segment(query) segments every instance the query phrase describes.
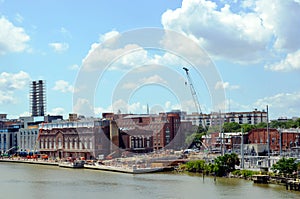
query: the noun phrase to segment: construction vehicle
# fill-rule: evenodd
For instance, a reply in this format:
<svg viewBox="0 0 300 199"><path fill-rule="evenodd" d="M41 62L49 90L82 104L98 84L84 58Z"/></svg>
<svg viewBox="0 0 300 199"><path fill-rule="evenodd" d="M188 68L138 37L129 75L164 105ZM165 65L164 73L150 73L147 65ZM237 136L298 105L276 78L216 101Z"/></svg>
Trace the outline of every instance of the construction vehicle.
<svg viewBox="0 0 300 199"><path fill-rule="evenodd" d="M113 151L113 152L107 155L106 158L108 160L114 159L113 158L113 154L117 153L115 152L117 151Z"/></svg>
<svg viewBox="0 0 300 199"><path fill-rule="evenodd" d="M11 156L10 151L14 150L14 149L18 147L14 146L4 152L2 155L2 157L10 157Z"/></svg>

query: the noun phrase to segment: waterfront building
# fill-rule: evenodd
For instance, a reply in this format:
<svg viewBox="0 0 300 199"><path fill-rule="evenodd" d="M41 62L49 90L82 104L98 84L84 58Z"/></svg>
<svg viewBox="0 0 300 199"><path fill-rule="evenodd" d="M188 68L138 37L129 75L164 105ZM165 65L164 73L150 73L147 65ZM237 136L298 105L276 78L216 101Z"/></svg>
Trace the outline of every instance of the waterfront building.
<svg viewBox="0 0 300 199"><path fill-rule="evenodd" d="M244 150L245 154L252 155L266 155L268 151L268 133L270 138L270 143L269 145L271 154L291 153L299 155L300 143L300 129L280 129L270 128L269 130L265 128L259 129L253 129L247 133L243 134L243 138ZM237 153L240 151L241 143L241 133L231 137L232 149L235 149Z"/></svg>
<svg viewBox="0 0 300 199"><path fill-rule="evenodd" d="M118 143L114 142L114 140L119 140L113 136L118 130L113 121L109 120L93 119L82 119L75 121L66 120L60 121L54 121L50 123L44 123L39 125L39 146L40 152L47 155L52 158L66 158L70 157L75 158L83 157L87 159L94 159L101 155L105 156L112 153L112 151L116 150L115 143L118 147Z"/></svg>
<svg viewBox="0 0 300 199"><path fill-rule="evenodd" d="M63 116L58 115L52 116L53 115L48 115L46 116L42 116L34 117L30 116L20 117L20 121L22 122L22 126L17 134L17 140L18 152L21 154L25 154L31 152L38 152L39 148L38 143L39 124L51 122L55 120L62 120Z"/></svg>
<svg viewBox="0 0 300 199"><path fill-rule="evenodd" d="M19 120L15 119L6 119L6 116L0 119L0 150L1 154L11 154L15 153L18 147L17 142L17 135L18 131L22 126L22 124Z"/></svg>
<svg viewBox="0 0 300 199"><path fill-rule="evenodd" d="M120 145L127 151L138 153L142 153L149 152L157 150L166 149L176 149L181 148L184 144L185 139L184 134L187 129L183 129L183 126L181 126L180 114L176 112L167 112L169 113L149 114L119 114L107 113L103 114L103 118L115 120L117 125L120 130ZM190 129L192 125L191 122L185 122L185 127L189 126Z"/></svg>
<svg viewBox="0 0 300 199"><path fill-rule="evenodd" d="M297 129L269 129L270 143L270 148L271 152L276 152L280 153L285 152L294 152L300 149L300 129L295 128ZM248 137L248 143L251 144L253 143L268 144L268 133L267 129L254 129L249 132Z"/></svg>

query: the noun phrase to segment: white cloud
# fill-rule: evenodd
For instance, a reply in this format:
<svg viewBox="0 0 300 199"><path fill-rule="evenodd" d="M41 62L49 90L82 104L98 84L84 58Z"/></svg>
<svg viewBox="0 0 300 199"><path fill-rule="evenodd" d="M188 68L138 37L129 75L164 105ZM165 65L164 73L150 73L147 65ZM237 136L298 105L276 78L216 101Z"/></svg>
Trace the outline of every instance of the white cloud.
<svg viewBox="0 0 300 199"><path fill-rule="evenodd" d="M300 47L300 40L299 36L300 34L300 29L295 27L300 27L300 20L299 16L300 10L300 4L294 0L284 0L286 1L278 0L257 0L255 10L258 13L261 19L265 26L272 30L274 39L275 39L274 47L279 50L283 50L294 51L298 50Z"/></svg>
<svg viewBox="0 0 300 199"><path fill-rule="evenodd" d="M88 54L83 60L83 69L92 71L101 69L102 68L108 67L108 64L111 64L108 69L113 70L124 70L136 66L139 60L143 62L144 62L145 54L148 52L140 50L142 51L131 53L129 53L136 49L140 49L140 47L134 44L128 45L127 44L124 48L112 49L108 48L104 46L100 46L96 43L92 45L90 50ZM126 54L128 55L121 57L118 61L114 60L115 58L120 56ZM112 61L116 61L113 64Z"/></svg>
<svg viewBox="0 0 300 199"><path fill-rule="evenodd" d="M69 82L63 80L59 80L55 82L55 87L54 85L53 90L59 91L64 93L71 92L71 93L74 92L74 88L73 86L69 84Z"/></svg>
<svg viewBox="0 0 300 199"><path fill-rule="evenodd" d="M241 88L239 87L241 86L235 85L230 85L230 83L228 82L224 82L218 81L215 86L215 89L226 89L233 90Z"/></svg>
<svg viewBox="0 0 300 199"><path fill-rule="evenodd" d="M93 71L106 68L106 66L108 70L117 70L122 71L130 69L134 67L142 65L149 60L147 51L143 49L139 46L135 44L129 44L122 47L118 47L118 40L121 36L119 32L115 31L112 31L107 33L99 36L99 42L97 42L92 44L88 53L82 61L83 67L84 70Z"/></svg>
<svg viewBox="0 0 300 199"><path fill-rule="evenodd" d="M25 88L24 87L29 85L30 78L29 74L23 71L21 71L17 73L12 73L2 72L0 75L0 104L15 103L16 101L15 93L13 93L17 90L21 90Z"/></svg>
<svg viewBox="0 0 300 199"><path fill-rule="evenodd" d="M27 85L28 85L30 78L29 74L23 71L18 72L20 73L12 73L2 72L0 75L0 89L3 90L9 90L9 91L13 90L22 89Z"/></svg>
<svg viewBox="0 0 300 199"><path fill-rule="evenodd" d="M3 55L10 52L21 52L27 49L27 43L30 39L29 35L26 34L23 28L14 26L11 22L4 17L2 16L0 19L0 28L1 26L0 33L0 55Z"/></svg>
<svg viewBox="0 0 300 199"><path fill-rule="evenodd" d="M73 112L74 112L80 115L89 116L93 116L94 112L93 105L89 102L91 101L85 98L76 98L74 102L73 103Z"/></svg>
<svg viewBox="0 0 300 199"><path fill-rule="evenodd" d="M300 68L300 50L297 51L293 53L288 53L285 59L281 60L280 62L265 66L265 69L275 71L282 71L286 72L294 70L299 70Z"/></svg>
<svg viewBox="0 0 300 199"><path fill-rule="evenodd" d="M108 32L99 36L99 39L101 43L111 39L116 38L121 35L120 34L118 31L113 31L115 30Z"/></svg>
<svg viewBox="0 0 300 199"><path fill-rule="evenodd" d="M123 84L122 88L127 89L134 89L140 87L141 85L150 84L167 84L167 83L161 76L157 75L152 75L154 76L151 76L139 79L138 81L132 82L128 82L124 84Z"/></svg>
<svg viewBox="0 0 300 199"><path fill-rule="evenodd" d="M55 107L57 108L53 108L49 113L51 115L62 115L66 114L66 112L64 108L60 107Z"/></svg>
<svg viewBox="0 0 300 199"><path fill-rule="evenodd" d="M0 91L0 104L11 104L16 102L16 101L13 95L13 92L9 91Z"/></svg>
<svg viewBox="0 0 300 199"><path fill-rule="evenodd" d="M55 52L59 52L60 53L65 51L68 50L69 46L69 45L70 44L66 43L52 42L54 43L49 43L49 45Z"/></svg>
<svg viewBox="0 0 300 199"><path fill-rule="evenodd" d="M277 118L287 116L295 116L299 115L300 109L300 92L295 92L293 93L280 93L273 96L266 97L261 99L258 99L254 104L254 106L259 107L257 108L265 109L266 105L270 106L269 107L269 112L272 118L276 119Z"/></svg>
<svg viewBox="0 0 300 199"><path fill-rule="evenodd" d="M228 4L219 10L216 3L206 0L183 0L181 8L166 11L162 16L162 23L164 28L171 29L181 32L188 36L197 40L201 46L202 46L211 54L218 57L224 57L231 60L240 61L259 61L263 52L268 44L271 37L271 31L262 24L259 16L255 13L233 13Z"/></svg>
<svg viewBox="0 0 300 199"><path fill-rule="evenodd" d="M291 53L295 53L300 47L300 29L294 27L300 27L300 21L299 15L300 11L300 5L299 0L249 0L236 2L224 0L218 3L210 0L183 0L181 8L166 11L162 16L162 23L164 28L179 31L194 40L216 58L220 58L239 63L257 63L265 61L274 56L280 59L282 54Z"/></svg>
<svg viewBox="0 0 300 199"><path fill-rule="evenodd" d="M70 70L79 70L80 68L80 66L76 64L74 64L68 67Z"/></svg>

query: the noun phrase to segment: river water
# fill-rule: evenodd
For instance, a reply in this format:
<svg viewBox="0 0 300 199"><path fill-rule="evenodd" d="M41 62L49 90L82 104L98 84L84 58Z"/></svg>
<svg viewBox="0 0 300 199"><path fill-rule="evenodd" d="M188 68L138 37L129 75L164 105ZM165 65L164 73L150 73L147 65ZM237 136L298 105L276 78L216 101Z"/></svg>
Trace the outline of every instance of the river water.
<svg viewBox="0 0 300 199"><path fill-rule="evenodd" d="M79 199L105 198L140 199L144 198L148 199L185 199L196 198L219 199L283 199L300 199L300 192L292 191L287 191L284 186L276 185L258 185L246 180L237 179L217 178L215 182L212 177L205 177L194 175L167 173L143 174L137 175L108 172L96 170L59 168L54 166L32 165L16 163L8 163L0 162L0 199L12 199L16 198L21 199L33 198L42 199L64 198Z"/></svg>

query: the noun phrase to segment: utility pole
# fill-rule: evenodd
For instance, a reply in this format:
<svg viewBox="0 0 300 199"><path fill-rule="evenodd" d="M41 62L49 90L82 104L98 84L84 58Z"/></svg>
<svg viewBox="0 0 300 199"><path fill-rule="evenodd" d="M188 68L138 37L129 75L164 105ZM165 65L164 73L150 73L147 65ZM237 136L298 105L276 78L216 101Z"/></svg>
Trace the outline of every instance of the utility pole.
<svg viewBox="0 0 300 199"><path fill-rule="evenodd" d="M282 129L280 128L278 129L279 133L279 154L281 158L282 152Z"/></svg>
<svg viewBox="0 0 300 199"><path fill-rule="evenodd" d="M219 120L220 129L218 130L220 130L221 144L220 143L221 147L220 145L221 152L222 157L224 154L224 148L223 143L224 145L224 139L223 141L224 137L224 132L222 127L221 112L219 109L219 118L218 116Z"/></svg>
<svg viewBox="0 0 300 199"><path fill-rule="evenodd" d="M244 143L243 132L243 128L241 128L241 168L244 169L244 146L243 141Z"/></svg>
<svg viewBox="0 0 300 199"><path fill-rule="evenodd" d="M268 148L268 168L270 168L270 138L269 123L269 116L268 105L266 106L267 112L267 138L268 144L267 142L268 146L267 144Z"/></svg>

